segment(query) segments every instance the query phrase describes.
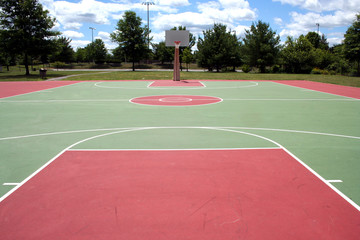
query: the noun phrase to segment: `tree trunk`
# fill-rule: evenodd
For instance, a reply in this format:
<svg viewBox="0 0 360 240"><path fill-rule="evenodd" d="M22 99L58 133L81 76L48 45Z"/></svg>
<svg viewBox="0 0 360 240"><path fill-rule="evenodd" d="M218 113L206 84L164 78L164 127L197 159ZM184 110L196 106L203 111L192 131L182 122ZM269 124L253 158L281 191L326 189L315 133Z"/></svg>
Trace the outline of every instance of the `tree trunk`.
<svg viewBox="0 0 360 240"><path fill-rule="evenodd" d="M133 59L132 70L133 71L135 71L135 61Z"/></svg>
<svg viewBox="0 0 360 240"><path fill-rule="evenodd" d="M26 72L26 76L29 76L30 75L29 66L28 60L28 56L29 55L25 54L24 61Z"/></svg>

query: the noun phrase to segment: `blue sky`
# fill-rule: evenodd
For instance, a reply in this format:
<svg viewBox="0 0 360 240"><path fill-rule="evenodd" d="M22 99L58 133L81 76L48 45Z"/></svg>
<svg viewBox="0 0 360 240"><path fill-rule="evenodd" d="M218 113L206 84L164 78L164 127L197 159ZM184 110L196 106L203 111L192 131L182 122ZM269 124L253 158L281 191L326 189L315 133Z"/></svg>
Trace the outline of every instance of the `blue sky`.
<svg viewBox="0 0 360 240"><path fill-rule="evenodd" d="M154 42L164 41L164 31L179 25L186 26L196 37L201 36L203 30L211 28L214 23L222 23L227 25L229 29L234 30L239 37L243 37L246 29L254 22L260 20L269 24L281 37L284 42L287 36L297 37L310 31L317 31L316 23L320 23L320 33L325 35L331 45L341 43L344 34L355 18L356 13L360 13L360 0L259 0L255 1L247 0L214 0L210 1L200 0L151 0L155 5L150 5L150 26ZM92 38L90 27L95 27L94 38L101 38L105 43L108 49L116 48L116 43L111 42L109 35L115 30L117 23L126 10L132 10L143 19L144 25L147 24L147 15L146 6L141 4L147 0L47 0L46 0L38 0L57 20L56 29L62 32L64 36L71 38L73 48L83 47L90 43Z"/></svg>

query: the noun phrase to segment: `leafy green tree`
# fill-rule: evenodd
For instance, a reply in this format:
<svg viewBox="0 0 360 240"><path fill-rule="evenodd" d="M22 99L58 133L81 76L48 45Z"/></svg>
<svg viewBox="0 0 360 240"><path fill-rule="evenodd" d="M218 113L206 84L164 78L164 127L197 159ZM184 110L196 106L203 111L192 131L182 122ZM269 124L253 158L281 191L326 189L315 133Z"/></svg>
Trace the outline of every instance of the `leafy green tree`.
<svg viewBox="0 0 360 240"><path fill-rule="evenodd" d="M231 32L226 29L226 25L220 24L214 24L213 28L202 32L204 37L204 38L199 37L198 44L198 50L197 54L198 66L206 68L210 70L216 69L218 73L221 69L225 68L234 64L233 59L235 57L236 53L240 51L240 44L235 36Z"/></svg>
<svg viewBox="0 0 360 240"><path fill-rule="evenodd" d="M0 39L6 42L6 52L13 54L22 54L26 70L26 75L30 75L29 68L29 59L39 56L45 52L50 52L53 46L53 42L51 38L60 34L61 33L51 30L55 24L55 19L49 16L49 12L43 9L42 5L36 0L18 0L14 1L4 0L0 0Z"/></svg>
<svg viewBox="0 0 360 240"><path fill-rule="evenodd" d="M357 63L357 75L360 75L360 14L356 15L356 19L353 23L347 30L345 35L343 36L345 37L344 42L344 49L345 57L349 60Z"/></svg>
<svg viewBox="0 0 360 240"><path fill-rule="evenodd" d="M148 54L147 40L147 36L148 32L146 27L141 26L142 22L141 18L137 16L135 12L131 11L126 11L123 18L118 21L116 29L116 32L111 34L111 38L113 42L117 42L122 49L126 56L126 58L131 60L133 64L132 69L135 72L135 62L139 61Z"/></svg>
<svg viewBox="0 0 360 240"><path fill-rule="evenodd" d="M70 44L71 44L72 39L68 38L62 36L55 40L56 49L52 55L51 60L54 61L67 62L71 62L75 60L75 53L73 49Z"/></svg>
<svg viewBox="0 0 360 240"><path fill-rule="evenodd" d="M314 65L315 61L315 53L314 48L311 42L302 34L298 39L294 40L292 37L288 37L288 38L282 51L282 58L284 62L286 72L301 73L305 72L309 73L312 69Z"/></svg>
<svg viewBox="0 0 360 240"><path fill-rule="evenodd" d="M86 52L85 48L78 48L75 53L75 58L77 62L85 62L87 60L86 56Z"/></svg>
<svg viewBox="0 0 360 240"><path fill-rule="evenodd" d="M125 56L125 54L122 48L120 47L116 47L116 48L112 50L113 59L114 59L119 62L122 63L120 62L126 61Z"/></svg>
<svg viewBox="0 0 360 240"><path fill-rule="evenodd" d="M314 48L318 49L327 50L329 49L329 45L325 36L325 35L320 36L318 33L314 32L310 32L304 37L309 40L314 47Z"/></svg>
<svg viewBox="0 0 360 240"><path fill-rule="evenodd" d="M243 51L245 56L245 62L253 67L258 67L263 74L265 72L266 66L270 66L274 64L279 52L280 44L280 37L270 28L269 24L265 23L261 21L256 22L251 25L250 30L246 30L244 41Z"/></svg>
<svg viewBox="0 0 360 240"><path fill-rule="evenodd" d="M174 48L168 47L167 48L164 41L162 41L157 44L153 44L153 50L155 55L155 59L159 60L163 65L164 63L165 62L171 62L174 58Z"/></svg>
<svg viewBox="0 0 360 240"><path fill-rule="evenodd" d="M190 49L189 48L185 48L183 52L183 61L186 63L187 67L187 72L189 68L189 64L193 61L193 56Z"/></svg>
<svg viewBox="0 0 360 240"><path fill-rule="evenodd" d="M345 45L343 44L337 44L339 45L335 45L329 49L331 50L333 56L333 60L331 64L328 67L329 70L332 70L338 72L342 74L348 73L350 69L350 64L348 60L346 58L344 52Z"/></svg>
<svg viewBox="0 0 360 240"><path fill-rule="evenodd" d="M107 50L105 46L105 44L102 39L96 39L95 41L89 44L85 47L87 58L88 59L97 63L104 63L106 60L107 54Z"/></svg>

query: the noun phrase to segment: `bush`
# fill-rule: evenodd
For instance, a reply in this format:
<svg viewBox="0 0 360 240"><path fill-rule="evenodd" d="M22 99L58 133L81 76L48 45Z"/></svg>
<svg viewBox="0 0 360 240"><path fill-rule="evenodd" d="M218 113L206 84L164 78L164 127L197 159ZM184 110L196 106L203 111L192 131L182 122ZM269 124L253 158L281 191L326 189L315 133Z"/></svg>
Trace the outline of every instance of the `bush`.
<svg viewBox="0 0 360 240"><path fill-rule="evenodd" d="M312 68L311 74L322 74L322 70L318 68L314 68L313 70Z"/></svg>
<svg viewBox="0 0 360 240"><path fill-rule="evenodd" d="M278 65L274 65L271 70L272 73L279 73L280 71L280 66Z"/></svg>
<svg viewBox="0 0 360 240"><path fill-rule="evenodd" d="M251 69L249 65L244 64L242 67L242 71L245 73L247 73L251 71Z"/></svg>
<svg viewBox="0 0 360 240"><path fill-rule="evenodd" d="M58 61L54 62L54 65L57 69L62 68L63 68L67 65L63 62Z"/></svg>

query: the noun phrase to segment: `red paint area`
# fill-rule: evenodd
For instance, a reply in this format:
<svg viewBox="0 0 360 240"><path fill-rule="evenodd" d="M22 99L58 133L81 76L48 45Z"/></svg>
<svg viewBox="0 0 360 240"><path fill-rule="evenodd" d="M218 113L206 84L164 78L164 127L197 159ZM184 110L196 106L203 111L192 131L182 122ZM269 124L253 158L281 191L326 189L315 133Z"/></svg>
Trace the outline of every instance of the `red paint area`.
<svg viewBox="0 0 360 240"><path fill-rule="evenodd" d="M273 81L275 82L287 85L313 90L342 96L360 99L360 88L347 86L337 85L324 83L307 81L295 80L291 80L293 81Z"/></svg>
<svg viewBox="0 0 360 240"><path fill-rule="evenodd" d="M0 98L9 97L38 91L43 90L59 87L74 84L78 82L70 81L48 81L44 82L42 81L40 82L0 82Z"/></svg>
<svg viewBox="0 0 360 240"><path fill-rule="evenodd" d="M275 239L337 239L356 240L360 234L360 213L337 194L281 149L268 149L266 150L234 150L124 151L69 151L65 153L7 198L0 205L0 225L1 239L50 239L54 240L71 239L119 239L134 240L155 239L159 240L180 239L223 239Z"/></svg>
<svg viewBox="0 0 360 240"><path fill-rule="evenodd" d="M222 99L220 98L208 96L204 96L184 95L161 95L159 96L150 96L134 98L130 100L130 102L138 104L148 105L169 106L184 106L203 105L217 103L222 101Z"/></svg>
<svg viewBox="0 0 360 240"><path fill-rule="evenodd" d="M204 87L204 86L201 82L194 80L184 80L180 81L166 80L157 80L150 84L149 87Z"/></svg>

